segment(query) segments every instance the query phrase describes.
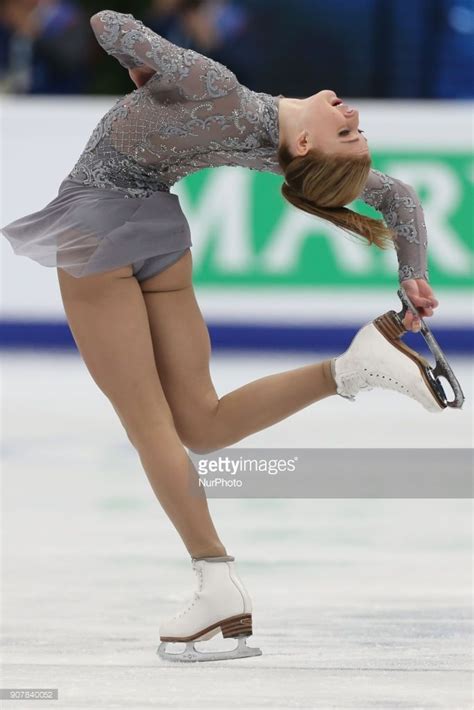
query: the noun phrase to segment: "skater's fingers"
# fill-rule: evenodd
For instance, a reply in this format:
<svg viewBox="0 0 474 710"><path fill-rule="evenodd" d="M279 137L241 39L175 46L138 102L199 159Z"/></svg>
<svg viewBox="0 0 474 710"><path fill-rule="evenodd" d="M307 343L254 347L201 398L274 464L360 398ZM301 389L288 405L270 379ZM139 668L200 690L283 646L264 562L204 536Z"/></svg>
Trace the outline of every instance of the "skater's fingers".
<svg viewBox="0 0 474 710"><path fill-rule="evenodd" d="M417 307L422 308L428 308L432 306L432 299L425 297L424 297L417 295L413 295L411 298L412 303Z"/></svg>
<svg viewBox="0 0 474 710"><path fill-rule="evenodd" d="M428 300L429 300L431 307L435 308L439 305L439 301L436 298L431 288L425 283L422 287L421 285L419 291L420 296Z"/></svg>
<svg viewBox="0 0 474 710"><path fill-rule="evenodd" d="M423 308L437 308L439 305L439 301L433 296L413 296L412 301L413 305L422 307Z"/></svg>
<svg viewBox="0 0 474 710"><path fill-rule="evenodd" d="M433 315L433 308L431 307L418 307L417 310L420 316L423 317L429 317Z"/></svg>
<svg viewBox="0 0 474 710"><path fill-rule="evenodd" d="M403 320L403 324L407 331L412 331L417 332L420 328L420 320L415 315L410 312L407 312Z"/></svg>

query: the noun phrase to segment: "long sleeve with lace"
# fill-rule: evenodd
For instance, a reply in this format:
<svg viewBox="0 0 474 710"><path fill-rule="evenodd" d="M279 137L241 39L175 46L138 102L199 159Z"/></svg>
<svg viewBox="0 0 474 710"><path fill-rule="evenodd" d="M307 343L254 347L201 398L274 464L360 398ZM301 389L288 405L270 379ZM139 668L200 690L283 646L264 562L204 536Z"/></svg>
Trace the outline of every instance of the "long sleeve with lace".
<svg viewBox="0 0 474 710"><path fill-rule="evenodd" d="M393 230L396 236L395 245L399 267L398 274L400 282L407 279L421 278L428 281L427 258L427 232L422 205L414 189L405 183L377 170L372 169L360 199L381 212L387 225Z"/></svg>

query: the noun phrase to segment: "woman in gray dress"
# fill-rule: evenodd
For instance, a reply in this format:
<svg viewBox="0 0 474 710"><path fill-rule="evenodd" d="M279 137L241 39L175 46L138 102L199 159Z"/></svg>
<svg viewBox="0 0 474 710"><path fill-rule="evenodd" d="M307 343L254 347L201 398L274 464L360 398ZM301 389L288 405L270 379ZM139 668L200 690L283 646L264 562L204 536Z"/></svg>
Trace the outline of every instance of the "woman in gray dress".
<svg viewBox="0 0 474 710"><path fill-rule="evenodd" d="M91 17L92 28L101 46L128 70L138 89L120 99L98 124L73 170L62 183L57 197L41 211L13 222L2 230L16 252L57 268L61 293L70 328L91 376L112 404L139 455L154 492L179 533L193 561L200 585L190 606L160 627L161 641L194 640L217 633L242 638L251 634L251 603L211 519L205 497L189 494L190 461L185 448L202 453L231 445L332 394L349 398L386 377L386 386L414 397L432 411L440 410L414 362L371 330L359 330L356 356L353 346L338 358L260 379L219 398L209 374L210 340L193 289L190 231L176 195L169 188L184 176L203 168L231 165L284 175L282 193L292 204L380 247L396 245L400 280L422 316L431 316L437 303L427 280L426 257L427 239L422 207L414 191L402 182L372 169L367 142L359 130L359 113L344 104L328 89L302 100L251 92L227 68L197 53L169 43L129 15L106 10ZM345 206L359 197L382 212L386 222L357 214ZM406 314L406 328L417 329L416 317ZM256 653L240 644L234 656ZM186 660L195 660L197 651L188 647Z"/></svg>

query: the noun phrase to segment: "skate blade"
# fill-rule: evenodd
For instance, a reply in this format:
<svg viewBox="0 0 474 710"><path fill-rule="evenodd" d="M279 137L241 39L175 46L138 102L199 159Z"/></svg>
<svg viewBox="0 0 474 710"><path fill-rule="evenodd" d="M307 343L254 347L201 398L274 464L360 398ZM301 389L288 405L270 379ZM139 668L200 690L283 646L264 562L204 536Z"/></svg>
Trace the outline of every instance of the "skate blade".
<svg viewBox="0 0 474 710"><path fill-rule="evenodd" d="M461 409L464 401L464 395L460 385L445 356L430 329L411 302L404 289L400 287L398 294L403 305L403 310L399 314L392 310L374 320L374 325L394 346L414 361L417 365L424 380L440 409L448 407ZM434 357L436 362L435 368L431 367L430 363L418 353L410 348L401 340L401 336L407 332L403 322L407 310L409 310L420 319L420 332ZM445 377L452 389L455 397L449 401L439 376Z"/></svg>
<svg viewBox="0 0 474 710"><path fill-rule="evenodd" d="M185 662L189 663L196 662L229 660L252 657L262 655L261 649L247 646L246 642L247 636L241 636L237 638L238 643L236 648L228 651L202 651L196 648L196 641L188 641L183 652L171 652L167 651L167 647L170 642L162 642L157 649L157 653L162 660L173 662Z"/></svg>
<svg viewBox="0 0 474 710"><path fill-rule="evenodd" d="M407 332L395 311L390 311L385 314L375 319L372 323L380 333L391 345L413 361L418 368L424 382L428 389L434 404L439 412L446 408L446 397L443 389L437 382L433 382L432 370L428 362L418 353L405 344L401 339L401 333Z"/></svg>

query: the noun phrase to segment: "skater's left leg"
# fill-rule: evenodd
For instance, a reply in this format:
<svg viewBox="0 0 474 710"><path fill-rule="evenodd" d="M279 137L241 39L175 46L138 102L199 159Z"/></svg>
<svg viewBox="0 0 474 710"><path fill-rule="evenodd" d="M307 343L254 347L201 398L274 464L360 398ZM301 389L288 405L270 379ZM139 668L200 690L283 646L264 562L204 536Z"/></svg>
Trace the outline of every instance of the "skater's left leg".
<svg viewBox="0 0 474 710"><path fill-rule="evenodd" d="M94 381L111 403L139 457L155 494L193 557L226 555L226 550L219 538L210 515L204 489L197 486L198 477L176 431L171 411L164 395L155 361L146 308L141 290L129 266L119 269L78 279L58 268L59 285L68 322L81 355Z"/></svg>
<svg viewBox="0 0 474 710"><path fill-rule="evenodd" d="M175 264L159 275L160 283L153 277L141 283L149 318L157 366L165 393L170 406L178 433L184 444L196 452L210 451L229 446L254 433L270 426L317 401L336 393L336 387L331 371L330 360L259 379L219 398L213 385L209 370L209 362L211 350L209 334L196 300L192 284L192 260L189 252ZM167 291L166 278L175 289ZM181 287L177 290L175 285L178 280Z"/></svg>

